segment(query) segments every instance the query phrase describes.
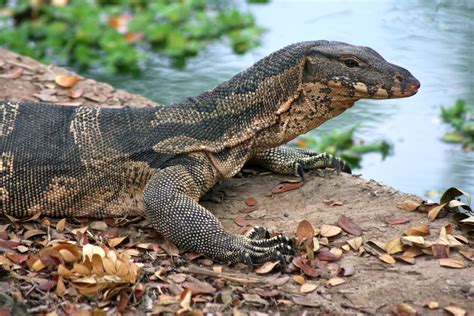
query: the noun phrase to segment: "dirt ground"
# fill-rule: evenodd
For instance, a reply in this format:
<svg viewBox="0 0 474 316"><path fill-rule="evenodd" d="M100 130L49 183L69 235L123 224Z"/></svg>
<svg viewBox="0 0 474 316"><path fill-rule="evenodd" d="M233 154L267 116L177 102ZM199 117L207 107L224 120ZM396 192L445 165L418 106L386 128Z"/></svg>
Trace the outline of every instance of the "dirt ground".
<svg viewBox="0 0 474 316"><path fill-rule="evenodd" d="M229 231L241 231L237 217L252 225L264 226L271 230L293 237L299 222L308 220L315 229L324 224L334 224L341 215L346 215L362 228L364 242L375 239L384 242L402 236L405 229L422 224L427 224L434 240L439 233L441 228L450 223L449 217L429 222L425 213L403 211L396 206L406 199L421 201L419 197L406 194L371 180L366 180L358 176L341 174L308 175L305 184L301 188L280 194L271 194L272 188L282 181L295 178L271 174L262 174L229 179L218 185L210 196L220 199L219 203L208 201L202 203L216 214ZM401 263L388 264L367 253L360 256L353 251L345 251L337 264L354 267L355 273L351 276L344 277L345 283L332 287L327 285L328 277L307 278L317 286L317 290L304 294L299 293L301 286L291 279L276 288L280 291L304 297L306 304L297 304L261 295L268 303L246 305L233 312L272 313L280 310L283 314L307 311L311 313L346 314L390 314L398 304L407 303L420 313L428 315L442 315L448 313L442 309L452 303L470 313L474 313L474 262L465 259L465 269L453 269L440 266L438 260L431 256L419 256L413 265ZM42 65L31 59L0 49L0 99L42 101L74 105L91 104L105 104L109 106L118 107L130 104L148 106L154 104L150 100L115 89L109 85L80 77L73 90L77 92L73 97L54 83L54 78L59 74L65 74L66 70L57 67ZM223 266L223 273L243 278L254 277L264 281L278 277L279 272L261 275L246 272L244 267L238 265L233 267ZM354 237L344 232L331 242L331 246L341 247L348 240ZM400 225L388 225L386 220L394 217L407 217L411 221ZM250 211L244 200L252 196L257 203ZM439 302L439 308L432 310L422 306L431 301ZM246 291L254 293L252 286L247 285ZM340 202L332 206L328 205L330 200ZM474 246L472 241L466 246L472 250ZM453 257L461 257L456 251L452 251ZM8 283L8 275L0 280ZM461 234L455 228L452 234ZM196 267L194 262L189 267Z"/></svg>

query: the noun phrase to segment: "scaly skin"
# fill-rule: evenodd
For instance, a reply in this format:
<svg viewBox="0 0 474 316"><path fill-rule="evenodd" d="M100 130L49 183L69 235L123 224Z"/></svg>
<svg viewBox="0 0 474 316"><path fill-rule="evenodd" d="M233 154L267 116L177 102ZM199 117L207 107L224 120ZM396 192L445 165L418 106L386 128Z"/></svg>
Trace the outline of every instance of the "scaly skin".
<svg viewBox="0 0 474 316"><path fill-rule="evenodd" d="M223 261L255 263L278 258L292 250L288 238L280 236L271 238L265 229L257 228L245 236L237 236L226 232L216 218L198 203L200 197L222 178L232 177L247 163L257 164L279 173L303 175L304 170L329 167L351 172L345 163L328 155L301 150L278 147L299 135L309 131L342 112L362 98L385 99L411 96L417 92L420 84L408 71L387 62L372 49L337 42L316 41L293 44L266 57L247 70L212 89L181 103L147 109L115 109L80 107L66 107L48 104L14 103L0 101L0 140L1 156L0 213L21 217L29 216L39 211L46 216L106 217L145 214L157 230L184 250L192 250Z"/></svg>

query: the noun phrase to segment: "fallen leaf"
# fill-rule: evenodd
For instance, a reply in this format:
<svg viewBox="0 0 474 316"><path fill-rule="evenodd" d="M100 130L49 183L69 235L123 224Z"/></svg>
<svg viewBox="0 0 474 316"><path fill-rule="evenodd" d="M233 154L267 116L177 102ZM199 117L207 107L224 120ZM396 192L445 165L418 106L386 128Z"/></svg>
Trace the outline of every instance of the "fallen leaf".
<svg viewBox="0 0 474 316"><path fill-rule="evenodd" d="M252 197L249 197L245 199L245 204L248 206L253 206L257 205L257 203L256 199Z"/></svg>
<svg viewBox="0 0 474 316"><path fill-rule="evenodd" d="M424 248L426 247L424 238L421 236L405 236L401 238L401 240L402 244L410 246L412 246Z"/></svg>
<svg viewBox="0 0 474 316"><path fill-rule="evenodd" d="M442 258L444 259L439 259L438 261L441 266L446 267L452 268L461 269L465 268L465 264L463 260L460 258Z"/></svg>
<svg viewBox="0 0 474 316"><path fill-rule="evenodd" d="M439 308L439 303L435 301L431 301L427 303L424 306L428 307L430 309L435 309Z"/></svg>
<svg viewBox="0 0 474 316"><path fill-rule="evenodd" d="M104 221L94 221L90 223L89 227L94 230L105 231L107 230L108 226Z"/></svg>
<svg viewBox="0 0 474 316"><path fill-rule="evenodd" d="M445 207L447 203L445 203L431 209L428 213L428 217L429 221L434 221L438 215L441 210Z"/></svg>
<svg viewBox="0 0 474 316"><path fill-rule="evenodd" d="M386 248L387 253L391 255L392 254L398 253L404 251L402 243L401 244L400 238L397 238L392 240L387 243Z"/></svg>
<svg viewBox="0 0 474 316"><path fill-rule="evenodd" d="M404 303L400 303L402 304L398 304L396 308L397 313L395 314L398 316L414 316L418 315L418 314L415 308L414 309L411 305Z"/></svg>
<svg viewBox="0 0 474 316"><path fill-rule="evenodd" d="M185 311L191 311L191 297L192 293L190 289L187 288L181 293L179 301L179 306L180 304L181 310L177 312L180 313L181 313Z"/></svg>
<svg viewBox="0 0 474 316"><path fill-rule="evenodd" d="M127 237L128 236L123 236L125 237L121 237L113 238L108 240L108 245L112 248L114 248L124 241Z"/></svg>
<svg viewBox="0 0 474 316"><path fill-rule="evenodd" d="M398 208L409 211L414 211L422 204L411 200L406 200L401 203L397 205Z"/></svg>
<svg viewBox="0 0 474 316"><path fill-rule="evenodd" d="M24 262L28 259L28 255L24 255L16 253L10 252L8 252L4 255L13 262L17 264L20 264Z"/></svg>
<svg viewBox="0 0 474 316"><path fill-rule="evenodd" d="M70 74L72 75L59 75L55 77L55 83L59 86L65 88L70 88L74 86L77 82L78 81L78 77L74 74Z"/></svg>
<svg viewBox="0 0 474 316"><path fill-rule="evenodd" d="M317 287L317 285L312 283L306 283L302 285L300 289L300 293L309 293L314 291Z"/></svg>
<svg viewBox="0 0 474 316"><path fill-rule="evenodd" d="M239 216L235 217L233 221L234 221L234 223L241 227L251 226L251 222L241 217L242 216Z"/></svg>
<svg viewBox="0 0 474 316"><path fill-rule="evenodd" d="M450 304L446 306L445 305L444 310L448 312L452 315L455 316L464 316L466 315L466 311L463 309L453 304Z"/></svg>
<svg viewBox="0 0 474 316"><path fill-rule="evenodd" d="M213 294L217 291L216 290L212 285L206 282L201 281L197 282L186 282L182 283L182 287L187 288L191 290L193 294Z"/></svg>
<svg viewBox="0 0 474 316"><path fill-rule="evenodd" d="M65 227L66 222L66 218L62 218L64 219L59 220L57 224L56 225L56 230L59 232L63 232Z"/></svg>
<svg viewBox="0 0 474 316"><path fill-rule="evenodd" d="M301 271L306 275L310 277L317 277L321 275L321 272L318 270L314 268L307 264L303 263L301 267Z"/></svg>
<svg viewBox="0 0 474 316"><path fill-rule="evenodd" d="M23 236L25 240L35 236L41 235L45 235L47 233L41 230L33 229L25 232Z"/></svg>
<svg viewBox="0 0 474 316"><path fill-rule="evenodd" d="M298 248L304 244L308 244L309 245L312 241L313 243L313 237L315 234L314 228L312 226L310 222L306 220L303 220L299 222L299 223L296 230L296 245Z"/></svg>
<svg viewBox="0 0 474 316"><path fill-rule="evenodd" d="M383 254L380 254L378 258L382 261L389 264L395 264L396 262L396 261L390 254L386 254L387 253Z"/></svg>
<svg viewBox="0 0 474 316"><path fill-rule="evenodd" d="M302 285L306 282L305 278L301 275L293 275L292 278L295 282L301 285Z"/></svg>
<svg viewBox="0 0 474 316"><path fill-rule="evenodd" d="M405 263L412 264L412 265L416 263L416 261L414 257L412 257L406 256L402 254L402 255L394 257L396 258L394 259L401 261Z"/></svg>
<svg viewBox="0 0 474 316"><path fill-rule="evenodd" d="M277 261L273 262L266 262L261 266L259 268L255 269L255 273L260 274L266 274L270 272L274 269L274 267L278 265L280 263Z"/></svg>
<svg viewBox="0 0 474 316"><path fill-rule="evenodd" d="M430 235L430 231L427 225L426 224L422 224L422 225L411 227L405 230L404 233L405 235L410 236L426 236Z"/></svg>
<svg viewBox="0 0 474 316"><path fill-rule="evenodd" d="M342 228L346 232L355 236L360 236L362 233L362 229L349 218L344 215L341 215L338 219L336 223L336 225L337 225Z"/></svg>
<svg viewBox="0 0 474 316"><path fill-rule="evenodd" d="M345 281L343 278L337 277L335 277L330 279L326 282L326 286L331 287L337 286L346 282Z"/></svg>
<svg viewBox="0 0 474 316"><path fill-rule="evenodd" d="M81 88L76 88L78 89L71 89L67 91L67 94L70 98L75 99L76 99L82 96L84 92L85 91Z"/></svg>
<svg viewBox="0 0 474 316"><path fill-rule="evenodd" d="M332 237L337 235L341 233L341 231L342 231L340 227L332 225L323 224L320 229L320 235L324 237Z"/></svg>
<svg viewBox="0 0 474 316"><path fill-rule="evenodd" d="M406 217L394 217L386 220L386 222L390 225L395 225L404 224L410 221L410 219Z"/></svg>
<svg viewBox="0 0 474 316"><path fill-rule="evenodd" d="M433 244L431 247L433 254L434 257L438 259L442 259L450 257L449 256L449 246L447 245L437 244Z"/></svg>
<svg viewBox="0 0 474 316"><path fill-rule="evenodd" d="M316 256L318 260L329 262L335 262L339 260L341 258L329 251L319 251Z"/></svg>
<svg viewBox="0 0 474 316"><path fill-rule="evenodd" d="M21 68L17 68L11 72L4 74L0 74L0 78L9 79L17 79L21 77L23 73L23 69Z"/></svg>
<svg viewBox="0 0 474 316"><path fill-rule="evenodd" d="M474 249L463 249L459 250L459 253L465 257L467 259L471 261L474 261Z"/></svg>
<svg viewBox="0 0 474 316"><path fill-rule="evenodd" d="M282 182L275 186L271 191L271 193L276 194L283 193L288 191L297 189L303 186L304 184L305 183L301 181L299 182Z"/></svg>
<svg viewBox="0 0 474 316"><path fill-rule="evenodd" d="M253 305L260 305L267 306L269 303L265 300L263 299L259 296L255 294L242 294L242 296L245 302L250 303Z"/></svg>
<svg viewBox="0 0 474 316"><path fill-rule="evenodd" d="M292 299L293 302L298 305L309 307L320 307L321 304L320 303L307 300L305 297L295 296L293 296Z"/></svg>

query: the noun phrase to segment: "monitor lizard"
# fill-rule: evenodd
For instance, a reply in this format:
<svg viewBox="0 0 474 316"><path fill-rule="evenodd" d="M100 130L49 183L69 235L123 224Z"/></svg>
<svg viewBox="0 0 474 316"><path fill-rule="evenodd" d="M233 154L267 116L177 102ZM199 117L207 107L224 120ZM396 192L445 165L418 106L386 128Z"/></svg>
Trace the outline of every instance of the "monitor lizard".
<svg viewBox="0 0 474 316"><path fill-rule="evenodd" d="M271 237L266 229L259 227L244 235L235 235L225 231L216 217L197 202L219 180L234 176L247 163L256 164L277 173L303 175L304 170L330 167L350 173L350 168L341 160L326 154L280 146L343 112L360 99L382 99L408 97L416 93L421 84L405 69L387 62L374 49L330 41L308 41L290 45L271 54L244 71L214 88L175 104L150 108L109 108L77 107L21 102L0 101L0 145L1 151L0 172L0 213L23 218L36 213L56 217L115 217L143 213L159 232L183 250L194 251L225 262L259 263L271 259L280 259L292 249L290 239L281 235Z"/></svg>

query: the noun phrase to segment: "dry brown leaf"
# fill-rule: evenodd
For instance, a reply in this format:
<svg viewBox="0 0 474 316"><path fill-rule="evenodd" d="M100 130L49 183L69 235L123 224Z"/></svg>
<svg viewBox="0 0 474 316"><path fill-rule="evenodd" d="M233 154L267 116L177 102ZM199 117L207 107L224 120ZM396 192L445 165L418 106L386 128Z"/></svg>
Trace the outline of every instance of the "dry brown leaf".
<svg viewBox="0 0 474 316"><path fill-rule="evenodd" d="M315 252L319 250L321 246L320 245L319 239L317 237L313 237L313 252Z"/></svg>
<svg viewBox="0 0 474 316"><path fill-rule="evenodd" d="M18 68L8 73L4 74L0 74L0 78L9 79L17 79L21 77L23 73L23 69L22 68Z"/></svg>
<svg viewBox="0 0 474 316"><path fill-rule="evenodd" d="M463 249L459 250L459 253L465 257L467 259L471 261L474 261L474 249Z"/></svg>
<svg viewBox="0 0 474 316"><path fill-rule="evenodd" d="M59 86L65 88L70 88L74 86L77 82L78 81L78 77L74 74L70 74L72 75L59 75L55 77L55 83Z"/></svg>
<svg viewBox="0 0 474 316"><path fill-rule="evenodd" d="M460 258L445 258L443 259L439 259L438 261L441 266L446 267L452 268L461 269L465 268L465 264L463 260Z"/></svg>
<svg viewBox="0 0 474 316"><path fill-rule="evenodd" d="M218 273L222 273L223 269L223 267L221 266L213 266L212 268L213 272Z"/></svg>
<svg viewBox="0 0 474 316"><path fill-rule="evenodd" d="M428 213L428 217L429 221L434 221L438 215L438 214L447 204L448 203L444 203L431 209Z"/></svg>
<svg viewBox="0 0 474 316"><path fill-rule="evenodd" d="M400 303L402 304L398 304L396 308L397 313L396 314L397 316L399 315L414 316L418 315L418 314L415 308L414 309L411 305L404 303Z"/></svg>
<svg viewBox="0 0 474 316"><path fill-rule="evenodd" d="M438 259L448 258L449 256L449 246L441 244L434 244L431 246L432 252L434 257Z"/></svg>
<svg viewBox="0 0 474 316"><path fill-rule="evenodd" d="M274 267L278 265L280 263L277 261L273 262L267 262L265 263L261 266L259 268L255 269L255 273L260 274L265 274L271 272L274 268Z"/></svg>
<svg viewBox="0 0 474 316"><path fill-rule="evenodd" d="M33 263L32 268L33 270L37 272L40 271L46 267L42 262L40 259L38 259Z"/></svg>
<svg viewBox="0 0 474 316"><path fill-rule="evenodd" d="M73 254L70 250L66 249L59 249L58 251L61 256L64 260L64 261L69 263L74 262L76 262L78 259L78 257Z"/></svg>
<svg viewBox="0 0 474 316"><path fill-rule="evenodd" d="M23 236L25 240L35 236L41 235L45 235L47 233L41 230L33 229L25 232Z"/></svg>
<svg viewBox="0 0 474 316"><path fill-rule="evenodd" d="M300 293L309 293L314 291L317 287L317 285L312 283L306 283L302 285L300 289Z"/></svg>
<svg viewBox="0 0 474 316"><path fill-rule="evenodd" d="M128 236L123 236L125 237L121 237L113 238L108 240L108 245L112 248L114 248L124 241L127 237Z"/></svg>
<svg viewBox="0 0 474 316"><path fill-rule="evenodd" d="M302 285L306 282L305 278L301 275L293 275L292 278L295 282L301 285Z"/></svg>
<svg viewBox="0 0 474 316"><path fill-rule="evenodd" d="M70 98L75 99L76 99L82 96L84 92L85 91L81 88L76 88L78 89L71 89L67 91L67 94Z"/></svg>
<svg viewBox="0 0 474 316"><path fill-rule="evenodd" d="M200 282L183 282L182 287L190 289L192 292L192 294L213 294L217 291L216 290L212 285L208 283L203 281L198 281Z"/></svg>
<svg viewBox="0 0 474 316"><path fill-rule="evenodd" d="M335 262L339 260L340 258L340 257L329 251L319 251L316 256L318 260L329 262Z"/></svg>
<svg viewBox="0 0 474 316"><path fill-rule="evenodd" d="M66 218L62 218L64 219L59 220L57 224L56 225L56 230L59 232L63 232L65 227L66 222Z"/></svg>
<svg viewBox="0 0 474 316"><path fill-rule="evenodd" d="M404 224L410 221L410 219L406 217L394 217L386 220L386 222L390 225L395 225Z"/></svg>
<svg viewBox="0 0 474 316"><path fill-rule="evenodd" d="M456 316L464 316L466 315L466 311L463 309L453 304L450 304L445 307L444 306L444 310L450 313L451 315Z"/></svg>
<svg viewBox="0 0 474 316"><path fill-rule="evenodd" d="M406 255L399 255L401 256L397 256L394 258L405 263L412 264L412 265L416 263L416 261L414 257L404 256Z"/></svg>
<svg viewBox="0 0 474 316"><path fill-rule="evenodd" d="M248 206L253 206L257 205L257 202L255 198L251 197L247 197L245 200L245 204Z"/></svg>
<svg viewBox="0 0 474 316"><path fill-rule="evenodd" d="M234 221L234 223L241 227L251 226L251 222L241 217L242 216L239 216L235 217L233 221Z"/></svg>
<svg viewBox="0 0 474 316"><path fill-rule="evenodd" d="M358 225L353 222L353 220L348 217L344 215L341 215L338 219L336 223L336 225L343 229L346 232L355 236L360 236L362 233L362 229Z"/></svg>
<svg viewBox="0 0 474 316"><path fill-rule="evenodd" d="M334 277L334 278L329 279L326 284L326 286L331 287L332 287L345 283L345 280L342 278L338 277Z"/></svg>
<svg viewBox="0 0 474 316"><path fill-rule="evenodd" d="M381 254L378 258L382 261L389 264L395 264L396 262L396 260L389 254L388 254L384 253L386 254Z"/></svg>
<svg viewBox="0 0 474 316"><path fill-rule="evenodd" d="M387 243L386 248L387 253L391 255L392 254L398 253L404 251L402 243L401 244L400 238L397 238L392 240Z"/></svg>
<svg viewBox="0 0 474 316"><path fill-rule="evenodd" d="M59 276L63 277L70 278L74 276L74 273L65 267L64 265L60 264L59 266L58 264L58 269L57 271Z"/></svg>
<svg viewBox="0 0 474 316"><path fill-rule="evenodd" d="M430 309L435 309L439 308L439 303L435 301L431 301L427 303L424 306L428 307Z"/></svg>
<svg viewBox="0 0 474 316"><path fill-rule="evenodd" d="M271 193L276 194L283 193L288 191L297 189L303 186L305 182L301 181L299 182L282 182L275 186L271 191Z"/></svg>
<svg viewBox="0 0 474 316"><path fill-rule="evenodd" d="M421 236L405 236L401 238L401 240L402 244L410 246L420 247L421 248L425 248L426 246L424 238Z"/></svg>
<svg viewBox="0 0 474 316"><path fill-rule="evenodd" d="M19 264L20 264L24 262L28 259L28 255L24 255L16 253L10 252L8 252L4 255L14 263Z"/></svg>
<svg viewBox="0 0 474 316"><path fill-rule="evenodd" d="M411 200L406 200L401 203L397 205L398 208L409 211L414 211L422 204Z"/></svg>
<svg viewBox="0 0 474 316"><path fill-rule="evenodd" d="M404 231L404 234L408 236L426 236L430 235L430 231L427 225L425 224L421 224L423 225L420 225L412 227L409 228Z"/></svg>
<svg viewBox="0 0 474 316"><path fill-rule="evenodd" d="M312 241L313 241L313 237L315 233L314 229L309 221L305 220L303 220L299 222L299 223L296 230L296 245L298 248L304 244L308 244L309 246ZM311 247L313 246L312 244Z"/></svg>
<svg viewBox="0 0 474 316"><path fill-rule="evenodd" d="M62 277L59 277L58 280L56 287L56 293L58 296L63 297L66 291L66 288L63 281Z"/></svg>
<svg viewBox="0 0 474 316"><path fill-rule="evenodd" d="M342 229L340 227L332 225L323 224L320 229L320 235L324 237L332 237L337 235L341 233Z"/></svg>
<svg viewBox="0 0 474 316"><path fill-rule="evenodd" d="M89 224L90 229L101 231L106 231L108 229L108 225L103 221L94 221Z"/></svg>

